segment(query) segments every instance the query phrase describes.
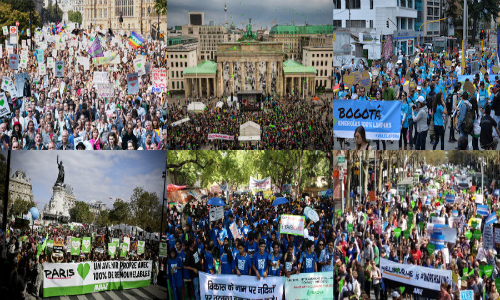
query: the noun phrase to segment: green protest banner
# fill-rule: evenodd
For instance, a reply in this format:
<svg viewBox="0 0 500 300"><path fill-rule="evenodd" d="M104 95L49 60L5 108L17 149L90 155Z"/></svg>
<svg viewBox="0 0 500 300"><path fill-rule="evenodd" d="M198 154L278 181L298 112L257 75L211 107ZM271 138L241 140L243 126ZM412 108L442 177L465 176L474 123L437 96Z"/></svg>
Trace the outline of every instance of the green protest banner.
<svg viewBox="0 0 500 300"><path fill-rule="evenodd" d="M159 245L159 256L162 257L167 257L167 243L165 243L161 242Z"/></svg>
<svg viewBox="0 0 500 300"><path fill-rule="evenodd" d="M127 253L128 245L127 243L122 243L120 249L120 257L126 257Z"/></svg>
<svg viewBox="0 0 500 300"><path fill-rule="evenodd" d="M351 233L353 230L353 224L348 224L347 227L349 233Z"/></svg>
<svg viewBox="0 0 500 300"><path fill-rule="evenodd" d="M82 244L82 253L90 253L91 245L91 237L83 237Z"/></svg>
<svg viewBox="0 0 500 300"><path fill-rule="evenodd" d="M138 241L137 249L137 253L140 254L144 254L145 248L145 241Z"/></svg>
<svg viewBox="0 0 500 300"><path fill-rule="evenodd" d="M488 277L490 277L492 274L493 270L493 266L491 265L487 265L485 266L484 267L484 274Z"/></svg>
<svg viewBox="0 0 500 300"><path fill-rule="evenodd" d="M480 230L475 230L474 233L474 239L479 240L482 234Z"/></svg>
<svg viewBox="0 0 500 300"><path fill-rule="evenodd" d="M116 252L117 244L115 243L108 243L108 253L110 256L114 256Z"/></svg>
<svg viewBox="0 0 500 300"><path fill-rule="evenodd" d="M465 233L465 237L470 240L473 234L471 233L473 232L467 231Z"/></svg>
<svg viewBox="0 0 500 300"><path fill-rule="evenodd" d="M71 237L71 255L80 255L80 253L81 239L79 238Z"/></svg>
<svg viewBox="0 0 500 300"><path fill-rule="evenodd" d="M394 236L397 238L400 236L402 231L401 228L395 228L394 231Z"/></svg>

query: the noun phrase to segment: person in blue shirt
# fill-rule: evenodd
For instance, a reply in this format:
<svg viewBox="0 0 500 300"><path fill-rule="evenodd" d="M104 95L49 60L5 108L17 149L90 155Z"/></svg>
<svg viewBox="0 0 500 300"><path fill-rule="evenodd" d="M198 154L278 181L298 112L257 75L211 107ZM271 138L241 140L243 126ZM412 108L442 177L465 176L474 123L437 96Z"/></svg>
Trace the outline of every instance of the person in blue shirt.
<svg viewBox="0 0 500 300"><path fill-rule="evenodd" d="M268 272L268 276L280 276L281 274L280 266L281 254L281 250L278 242L276 241L272 243L272 248L273 252L268 255L268 267L269 265Z"/></svg>
<svg viewBox="0 0 500 300"><path fill-rule="evenodd" d="M319 260L319 265L321 266L321 270L322 272L333 271L334 257L334 243L332 238L329 238L327 242L327 248L326 248L321 252Z"/></svg>
<svg viewBox="0 0 500 300"><path fill-rule="evenodd" d="M229 246L228 244L225 244L223 250L223 251L220 257L220 264L219 266L220 270L220 274L232 274L233 266L234 259Z"/></svg>
<svg viewBox="0 0 500 300"><path fill-rule="evenodd" d="M257 240L258 242L257 232L250 232L249 237L248 235L248 240L245 245L245 249L248 254L250 257L251 258L253 257L254 253L258 252L258 250L259 246Z"/></svg>
<svg viewBox="0 0 500 300"><path fill-rule="evenodd" d="M488 94L487 90L485 90L485 84L483 80L479 85L478 96L479 103L479 107L481 112L482 113L485 106L487 104Z"/></svg>
<svg viewBox="0 0 500 300"><path fill-rule="evenodd" d="M223 246L224 242L224 239L228 236L226 228L223 228L222 223L220 220L218 226L219 227L218 236L217 234L218 249L218 253L219 253L223 252L221 250Z"/></svg>
<svg viewBox="0 0 500 300"><path fill-rule="evenodd" d="M174 299L178 300L182 299L182 291L183 279L182 274L183 264L181 259L177 256L177 252L175 248L170 248L170 256L167 262L167 275L173 289Z"/></svg>
<svg viewBox="0 0 500 300"><path fill-rule="evenodd" d="M240 241L238 244L237 248L239 252L236 256L235 261L235 266L234 268L235 272L238 276L245 275L250 275L250 270L252 265L250 256L245 252L245 247L244 243Z"/></svg>
<svg viewBox="0 0 500 300"><path fill-rule="evenodd" d="M416 95L415 90L415 86L414 88L413 86L409 88L409 95L407 96L408 112L408 117L407 115L409 132L410 149L412 149L414 144L415 144L417 136L417 128L416 123L413 122L413 117L411 113L411 109L412 107L417 105L418 96Z"/></svg>
<svg viewBox="0 0 500 300"><path fill-rule="evenodd" d="M259 251L255 254L254 255L252 259L252 266L254 273L255 273L258 280L262 277L266 278L268 274L268 263L267 265L268 254L265 250L266 246L266 242L262 239L260 239L259 244Z"/></svg>
<svg viewBox="0 0 500 300"><path fill-rule="evenodd" d="M411 115L409 112L409 107L407 101L407 96L406 92L403 92L402 102L401 109L401 126L399 144L399 148L401 151L403 143L404 140L404 149L407 150L407 136L409 124L408 119L409 115Z"/></svg>
<svg viewBox="0 0 500 300"><path fill-rule="evenodd" d="M306 244L306 251L304 251L300 257L298 266L298 270L302 270L302 273L312 273L317 272L317 263L318 261L316 253L314 251L314 242L307 239Z"/></svg>
<svg viewBox="0 0 500 300"><path fill-rule="evenodd" d="M212 253L214 248L214 244L215 244L213 240L210 240L208 243L204 252L204 256L203 267L206 273L213 274L211 275L215 274L215 260Z"/></svg>
<svg viewBox="0 0 500 300"><path fill-rule="evenodd" d="M441 139L441 150L444 150L444 135L445 133L443 119L443 114L448 114L444 102L443 93L439 93L434 97L433 106L434 120L435 140L433 146L433 150L435 150L438 143L439 139Z"/></svg>

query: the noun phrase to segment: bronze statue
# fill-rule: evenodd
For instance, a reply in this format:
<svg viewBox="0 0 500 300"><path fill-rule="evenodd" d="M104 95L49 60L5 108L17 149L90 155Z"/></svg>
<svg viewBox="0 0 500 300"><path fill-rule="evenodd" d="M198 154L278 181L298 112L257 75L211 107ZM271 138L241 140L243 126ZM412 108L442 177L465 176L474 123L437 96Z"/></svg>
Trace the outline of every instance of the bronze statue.
<svg viewBox="0 0 500 300"><path fill-rule="evenodd" d="M63 163L61 160L59 163L58 156L57 154L57 162L59 171L57 179L55 185L64 186L64 181L65 173Z"/></svg>

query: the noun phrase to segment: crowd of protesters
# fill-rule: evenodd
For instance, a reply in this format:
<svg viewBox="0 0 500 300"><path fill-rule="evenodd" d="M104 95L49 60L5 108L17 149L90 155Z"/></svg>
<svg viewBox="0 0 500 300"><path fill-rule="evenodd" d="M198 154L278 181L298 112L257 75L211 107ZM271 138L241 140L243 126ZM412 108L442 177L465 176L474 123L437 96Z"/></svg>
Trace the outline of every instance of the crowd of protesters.
<svg viewBox="0 0 500 300"><path fill-rule="evenodd" d="M458 53L420 53L411 57L403 56L399 63L375 61L370 68L363 65L348 65L346 69L336 72L337 83L333 99L349 100L401 101L401 124L399 149L412 150L425 150L430 145L434 151L438 146L443 151L446 136L449 143L456 143L456 149L467 148L473 150L495 150L498 143L498 124L500 120L500 85L497 59L492 52L478 51L465 58L466 62L464 75L461 74L461 58ZM371 73L371 84L368 88L357 83L349 87L342 80L344 76L357 71L361 73L364 69ZM346 150L350 145L350 139L337 138L341 148ZM386 141L376 140L377 150L386 148ZM357 148L355 140L352 149Z"/></svg>
<svg viewBox="0 0 500 300"><path fill-rule="evenodd" d="M1 255L0 274L0 281L4 286L8 286L8 299L24 299L30 294L38 298L42 295L43 287L43 263L65 263L89 261L124 260L130 261L153 260L151 284L157 285L160 281L164 282L166 274L166 258L158 256L158 241L147 239L141 234L128 234L120 230L112 230L105 227L101 228L86 225L76 227L50 222L43 226L33 229L15 229L15 225L9 221L7 234L3 234L0 243ZM134 246L124 257L120 256L120 251L116 251L114 256L109 254L107 245L116 237L122 243L125 237L129 237L131 246L140 240L145 241L144 254L138 254ZM71 246L69 237L93 237L89 253L84 253L80 250L80 255L71 255ZM43 245L46 239L54 241L58 239L64 242L61 251L57 250L53 247L39 247Z"/></svg>
<svg viewBox="0 0 500 300"><path fill-rule="evenodd" d="M282 98L276 96L269 101L265 101L263 110L245 111L238 109L235 103L230 106L226 103L220 108L216 107L216 103L212 100L202 100L207 104L204 112L192 112L187 110L187 104L184 108L180 103L170 103L168 110L168 125L188 117L189 121L171 128L168 139L169 149L176 150L218 149L225 150L242 150L265 149L275 150L292 149L321 149L326 150L332 148L332 119L331 115L332 100L320 96L318 101L304 100L297 96L288 95ZM240 125L250 121L260 125L260 141L239 141ZM235 140L227 141L210 141L207 136L212 133L218 133L233 136Z"/></svg>
<svg viewBox="0 0 500 300"><path fill-rule="evenodd" d="M199 201L199 205L187 204L181 212L176 207L172 207L172 214L168 221L167 235L169 259L167 265L170 286L173 293L168 295L174 299L200 299L199 290L199 273L247 275L263 278L270 276L289 276L294 274L327 271L333 271L334 261L334 244L332 223L333 207L332 197L288 197L289 203L272 207L273 196L249 195L237 197L231 196L228 200L223 219L210 222L208 206ZM318 223L306 218L304 236L297 236L279 233L280 214L302 215L306 206L313 208L319 216ZM234 221L241 237L235 239L229 227Z"/></svg>
<svg viewBox="0 0 500 300"><path fill-rule="evenodd" d="M157 92L153 89L152 68L166 68L165 42L147 40L136 50L128 44L128 32L122 33L82 30L71 31L62 29L57 35L48 26L39 31L40 39L25 47L14 48L13 52L20 55L23 51L27 52L26 68L20 66L17 70L9 69L9 48L3 48L0 63L3 76L14 80L16 74L27 72L29 77L24 83L24 87L17 87L17 93L3 86L11 112L1 118L0 133L0 145L1 149L24 150L37 150L48 149L67 150L75 148L101 150L136 149L155 150L166 149L167 133L166 122L167 91ZM103 52L109 55L114 52L122 59L118 63L95 64L87 51L94 38L100 38ZM145 57L145 74L139 77L139 93L129 94L127 86L127 74L136 72L132 61L139 56ZM93 77L95 71L109 73L109 83L113 84L113 95L109 97L99 97ZM44 64L51 56L54 61L64 61L64 77L56 78L54 67L46 64L45 75L41 73L36 54L43 49ZM77 62L77 57L83 57L89 60L89 67ZM81 46L85 40L87 47ZM46 49L41 48L46 42Z"/></svg>

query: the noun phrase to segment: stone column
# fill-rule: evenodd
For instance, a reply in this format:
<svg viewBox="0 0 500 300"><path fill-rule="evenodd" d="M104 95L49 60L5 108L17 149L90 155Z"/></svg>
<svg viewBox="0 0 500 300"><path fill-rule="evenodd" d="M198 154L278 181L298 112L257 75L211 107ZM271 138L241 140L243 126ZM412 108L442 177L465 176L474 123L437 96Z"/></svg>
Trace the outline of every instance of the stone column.
<svg viewBox="0 0 500 300"><path fill-rule="evenodd" d="M189 83L190 79L188 78L184 78L184 82L185 82L184 86L185 90L185 98L190 97L190 92L191 92Z"/></svg>
<svg viewBox="0 0 500 300"><path fill-rule="evenodd" d="M217 64L217 68L216 81L214 85L216 97L222 97L223 87L222 73L223 74L222 62L218 62Z"/></svg>
<svg viewBox="0 0 500 300"><path fill-rule="evenodd" d="M260 77L259 64L261 64L257 61L256 63L255 61L255 90L259 90L260 88ZM266 85L266 89L267 91L267 87Z"/></svg>
<svg viewBox="0 0 500 300"><path fill-rule="evenodd" d="M280 96L283 96L285 92L284 77L282 65L282 62L280 61L276 63L277 69L277 91Z"/></svg>
<svg viewBox="0 0 500 300"><path fill-rule="evenodd" d="M302 79L303 79L299 74L298 81L298 90L299 98L301 94L302 96Z"/></svg>
<svg viewBox="0 0 500 300"><path fill-rule="evenodd" d="M241 80L240 85L241 83L241 91L244 91L245 89L245 62L240 62L240 68Z"/></svg>
<svg viewBox="0 0 500 300"><path fill-rule="evenodd" d="M210 90L211 92L210 85L210 78L206 78L207 84L207 98L210 97Z"/></svg>
<svg viewBox="0 0 500 300"><path fill-rule="evenodd" d="M234 85L233 68L233 62L229 62L229 73L230 79L229 77L230 82L229 89L230 93L233 93L234 95Z"/></svg>
<svg viewBox="0 0 500 300"><path fill-rule="evenodd" d="M199 92L199 98L203 97L202 96L202 78L198 78Z"/></svg>
<svg viewBox="0 0 500 300"><path fill-rule="evenodd" d="M266 61L266 94L271 93L271 63L270 61Z"/></svg>

